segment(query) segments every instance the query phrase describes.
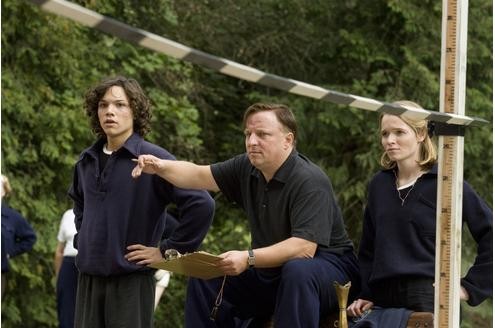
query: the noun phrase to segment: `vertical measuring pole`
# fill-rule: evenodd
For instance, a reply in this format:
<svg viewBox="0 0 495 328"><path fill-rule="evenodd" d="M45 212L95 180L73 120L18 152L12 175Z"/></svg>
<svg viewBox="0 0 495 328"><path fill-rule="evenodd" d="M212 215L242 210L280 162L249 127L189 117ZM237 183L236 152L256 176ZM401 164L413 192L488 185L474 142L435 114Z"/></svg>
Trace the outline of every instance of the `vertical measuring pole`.
<svg viewBox="0 0 495 328"><path fill-rule="evenodd" d="M435 282L435 316L434 324L435 328L459 328L460 301L459 297L460 289L461 253L463 170L464 141L463 134L450 131L439 136L439 155L437 197L436 261ZM464 115L465 99L466 64L468 5L468 0L443 0L442 17L442 50L440 84L440 111Z"/></svg>

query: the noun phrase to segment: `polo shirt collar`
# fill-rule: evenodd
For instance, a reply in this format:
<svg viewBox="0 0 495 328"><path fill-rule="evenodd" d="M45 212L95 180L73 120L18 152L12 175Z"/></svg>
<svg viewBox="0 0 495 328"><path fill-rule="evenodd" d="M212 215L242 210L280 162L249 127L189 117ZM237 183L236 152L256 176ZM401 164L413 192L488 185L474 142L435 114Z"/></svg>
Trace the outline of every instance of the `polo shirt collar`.
<svg viewBox="0 0 495 328"><path fill-rule="evenodd" d="M296 160L298 156L298 153L295 148L294 148L285 161L281 166L276 172L273 178L273 179L283 183L287 182L294 167L296 163Z"/></svg>
<svg viewBox="0 0 495 328"><path fill-rule="evenodd" d="M438 163L435 163L429 171L424 174L424 176L431 176L436 177L438 174ZM382 169L382 171L387 172L391 174L393 174L393 171L397 169L395 168L391 169Z"/></svg>
<svg viewBox="0 0 495 328"><path fill-rule="evenodd" d="M140 155L140 147L143 139L140 135L135 132L126 140L126 141L122 147L123 148L127 150L132 155L136 158Z"/></svg>
<svg viewBox="0 0 495 328"><path fill-rule="evenodd" d="M119 149L120 152L122 148L127 150L130 154L137 158L140 153L140 146L143 139L140 135L134 132L125 142L121 149ZM92 146L82 153L82 157L87 154L95 158L96 159L103 146L106 142L106 138L99 138Z"/></svg>
<svg viewBox="0 0 495 328"><path fill-rule="evenodd" d="M276 180L282 183L285 183L289 178L291 172L296 163L296 160L298 156L298 152L294 148L288 157L275 173L272 179L272 180ZM260 178L262 175L261 171L256 168L253 165L253 169L251 173L254 177Z"/></svg>

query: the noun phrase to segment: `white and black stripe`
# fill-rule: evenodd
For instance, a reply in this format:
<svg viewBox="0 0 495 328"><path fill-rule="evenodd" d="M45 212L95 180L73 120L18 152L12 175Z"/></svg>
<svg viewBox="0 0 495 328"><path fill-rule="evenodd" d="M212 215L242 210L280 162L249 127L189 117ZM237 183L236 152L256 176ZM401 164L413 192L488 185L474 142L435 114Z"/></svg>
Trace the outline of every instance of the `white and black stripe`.
<svg viewBox="0 0 495 328"><path fill-rule="evenodd" d="M454 125L471 126L480 126L489 122L483 119L465 116L396 105L350 94L341 93L306 83L272 74L191 48L157 35L130 26L111 18L106 17L76 4L62 0L30 0L44 10L68 18L85 25L153 50L175 58L188 61L211 69L233 77L303 96L322 100L336 104L345 105L370 111L383 112L400 116L406 116Z"/></svg>

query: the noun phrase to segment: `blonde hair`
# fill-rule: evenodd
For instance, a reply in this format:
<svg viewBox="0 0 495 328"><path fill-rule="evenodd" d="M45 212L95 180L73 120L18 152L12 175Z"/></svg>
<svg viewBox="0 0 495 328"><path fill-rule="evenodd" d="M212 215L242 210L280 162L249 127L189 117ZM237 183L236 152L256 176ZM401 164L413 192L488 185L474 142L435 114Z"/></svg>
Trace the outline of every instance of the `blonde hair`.
<svg viewBox="0 0 495 328"><path fill-rule="evenodd" d="M421 142L419 158L418 164L422 170L429 170L437 162L437 150L433 141L428 132L428 121L423 119L420 120L405 116L406 117L402 117L398 117L413 130L416 136L424 136L424 140ZM389 158L386 152L384 151L381 156L380 163L385 169L391 169L396 167L397 163ZM421 106L414 102L405 100L403 100L392 103L397 105L423 109ZM382 117L388 113L381 113L379 120L379 134L381 131Z"/></svg>
<svg viewBox="0 0 495 328"><path fill-rule="evenodd" d="M2 185L2 197L5 196L6 196L11 193L12 189L8 178L5 175L1 175Z"/></svg>

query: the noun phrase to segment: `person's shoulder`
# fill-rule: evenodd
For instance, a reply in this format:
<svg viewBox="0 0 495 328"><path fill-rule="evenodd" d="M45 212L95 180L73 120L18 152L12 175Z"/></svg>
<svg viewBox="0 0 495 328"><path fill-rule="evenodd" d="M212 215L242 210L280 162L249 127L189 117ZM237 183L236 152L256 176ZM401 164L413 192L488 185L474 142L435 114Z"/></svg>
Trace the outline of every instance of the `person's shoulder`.
<svg viewBox="0 0 495 328"><path fill-rule="evenodd" d="M251 163L246 153L242 154L239 154L225 160L211 164L210 167L211 172L215 180L221 180L227 176L234 176L238 179L242 180L248 177L250 177L252 173L256 171L255 167Z"/></svg>
<svg viewBox="0 0 495 328"><path fill-rule="evenodd" d="M2 216L7 216L16 211L14 210L9 206L2 200L1 211Z"/></svg>
<svg viewBox="0 0 495 328"><path fill-rule="evenodd" d="M390 179L390 178L394 176L393 170L391 169L383 169L376 172L371 176L370 181L369 180L370 185L379 183L378 184Z"/></svg>
<svg viewBox="0 0 495 328"><path fill-rule="evenodd" d="M174 155L173 155L168 151L164 148L160 146L150 142L143 139L142 144L141 142L140 153L143 154L149 154L164 159L176 159Z"/></svg>
<svg viewBox="0 0 495 328"><path fill-rule="evenodd" d="M79 162L83 160L85 158L89 156L90 157L95 157L97 153L97 151L96 149L100 146L98 145L103 143L102 139L98 139L98 140L88 147L82 150L79 154L77 162Z"/></svg>
<svg viewBox="0 0 495 328"><path fill-rule="evenodd" d="M89 146L91 147L88 147L83 150L79 153L78 160L77 160L78 162L82 160L87 156L89 155L89 153L91 150L93 146Z"/></svg>
<svg viewBox="0 0 495 328"><path fill-rule="evenodd" d="M304 166L312 167L316 167L320 168L315 163L311 161L311 159L307 156L303 154L296 151L295 151L289 155L288 161L289 161L293 158L294 162L295 160L296 165L306 167Z"/></svg>
<svg viewBox="0 0 495 328"><path fill-rule="evenodd" d="M62 220L73 220L75 216L73 209L72 208L67 210L63 213Z"/></svg>
<svg viewBox="0 0 495 328"><path fill-rule="evenodd" d="M214 167L229 165L234 166L245 166L252 167L252 165L248 157L247 153L244 153L235 155L234 156L223 161L212 164L211 166Z"/></svg>
<svg viewBox="0 0 495 328"><path fill-rule="evenodd" d="M66 215L74 215L74 211L73 208L69 208L71 209L66 210L63 215L65 216Z"/></svg>
<svg viewBox="0 0 495 328"><path fill-rule="evenodd" d="M314 162L307 156L303 154L299 153L294 154L290 156L295 156L296 165L298 166L298 172L305 174L312 175L323 175L327 176L327 174L323 171L322 167L317 164Z"/></svg>
<svg viewBox="0 0 495 328"><path fill-rule="evenodd" d="M465 180L463 182L463 194L465 199L481 199L481 198L477 191Z"/></svg>
<svg viewBox="0 0 495 328"><path fill-rule="evenodd" d="M225 160L226 161L231 161L246 162L250 163L247 153L240 153L242 154L237 154Z"/></svg>
<svg viewBox="0 0 495 328"><path fill-rule="evenodd" d="M9 206L5 204L2 204L1 209L1 213L2 217L13 220L26 220L22 215L21 213Z"/></svg>
<svg viewBox="0 0 495 328"><path fill-rule="evenodd" d="M294 168L291 174L293 178L297 177L297 181L301 183L312 185L314 187L319 186L319 188L325 189L331 184L329 175L318 165L310 160L307 156L297 153L295 156L295 161Z"/></svg>

